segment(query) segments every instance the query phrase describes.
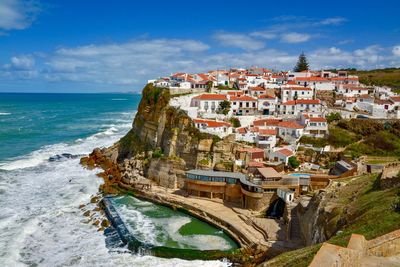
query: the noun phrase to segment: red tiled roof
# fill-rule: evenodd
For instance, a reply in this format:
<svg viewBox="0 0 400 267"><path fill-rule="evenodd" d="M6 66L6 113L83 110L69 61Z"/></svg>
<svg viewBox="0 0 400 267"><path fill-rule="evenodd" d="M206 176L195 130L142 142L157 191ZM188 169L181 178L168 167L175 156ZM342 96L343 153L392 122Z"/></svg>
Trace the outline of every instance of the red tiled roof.
<svg viewBox="0 0 400 267"><path fill-rule="evenodd" d="M263 162L251 161L248 163L248 167L264 167L264 163Z"/></svg>
<svg viewBox="0 0 400 267"><path fill-rule="evenodd" d="M264 152L264 150L260 148L244 148L239 150L240 152L255 153L260 152Z"/></svg>
<svg viewBox="0 0 400 267"><path fill-rule="evenodd" d="M233 101L256 101L258 100L254 98L246 95L241 95L243 96L230 96L230 100Z"/></svg>
<svg viewBox="0 0 400 267"><path fill-rule="evenodd" d="M281 120L277 119L261 119L259 120L255 120L253 123L254 126L277 126Z"/></svg>
<svg viewBox="0 0 400 267"><path fill-rule="evenodd" d="M227 96L222 94L204 94L194 97L194 99L205 100L227 100Z"/></svg>
<svg viewBox="0 0 400 267"><path fill-rule="evenodd" d="M207 124L207 127L213 128L224 127L230 127L231 125L230 123L218 121L209 120L201 119L194 119L192 120L196 123Z"/></svg>
<svg viewBox="0 0 400 267"><path fill-rule="evenodd" d="M260 129L259 132L260 135L276 135L277 133L278 132L274 129Z"/></svg>
<svg viewBox="0 0 400 267"><path fill-rule="evenodd" d="M267 94L262 94L257 97L260 99L275 99L275 97L273 96L271 96Z"/></svg>
<svg viewBox="0 0 400 267"><path fill-rule="evenodd" d="M283 121L278 124L278 127L288 128L297 129L303 129L304 127L298 123L294 121Z"/></svg>
<svg viewBox="0 0 400 267"><path fill-rule="evenodd" d="M308 87L298 86L292 86L290 87L282 88L282 90L286 90L301 91L312 91L312 89Z"/></svg>
<svg viewBox="0 0 400 267"><path fill-rule="evenodd" d="M326 82L330 82L330 80L329 79L315 76L311 76L313 77L296 77L295 80L298 81L311 81Z"/></svg>
<svg viewBox="0 0 400 267"><path fill-rule="evenodd" d="M249 90L254 91L265 91L266 89L262 87L258 86L254 87L249 87Z"/></svg>
<svg viewBox="0 0 400 267"><path fill-rule="evenodd" d="M320 104L320 100L318 99L298 99L297 101L296 99L296 104Z"/></svg>
<svg viewBox="0 0 400 267"><path fill-rule="evenodd" d="M374 104L383 105L392 105L393 103L391 101L387 100L375 99L374 102Z"/></svg>
<svg viewBox="0 0 400 267"><path fill-rule="evenodd" d="M247 133L247 131L246 127L240 127L242 128L237 128L236 131L241 134L243 134Z"/></svg>
<svg viewBox="0 0 400 267"><path fill-rule="evenodd" d="M279 149L281 150L277 150L276 153L279 153L283 155L288 157L293 155L293 152L291 150L287 149Z"/></svg>
<svg viewBox="0 0 400 267"><path fill-rule="evenodd" d="M325 118L321 117L311 117L310 120L310 122L327 122L327 120Z"/></svg>
<svg viewBox="0 0 400 267"><path fill-rule="evenodd" d="M295 105L296 103L296 101L295 100L292 100L282 103L282 105Z"/></svg>
<svg viewBox="0 0 400 267"><path fill-rule="evenodd" d="M400 96L394 96L390 97L390 99L394 102L400 102Z"/></svg>

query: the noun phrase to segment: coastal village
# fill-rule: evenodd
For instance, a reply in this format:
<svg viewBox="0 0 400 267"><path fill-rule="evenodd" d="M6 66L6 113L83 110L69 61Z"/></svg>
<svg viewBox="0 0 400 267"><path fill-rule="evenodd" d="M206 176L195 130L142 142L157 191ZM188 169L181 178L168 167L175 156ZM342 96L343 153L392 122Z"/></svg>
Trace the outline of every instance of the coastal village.
<svg viewBox="0 0 400 267"><path fill-rule="evenodd" d="M388 164L377 162L362 153L345 153L345 146L361 142L350 135L345 143L341 138L345 132L337 127L338 122L347 125L354 120L358 123L395 131L398 127L400 96L387 87L369 86L360 83L358 77L343 70L310 70L275 72L263 67L253 67L245 69L212 70L204 73L176 73L148 81L142 93L142 98L130 132L112 147L105 149L95 149L91 155L81 161L84 166L101 166L105 171L99 175L105 179L102 191L115 194L115 185L144 199L176 209L184 209L191 214L224 230L239 244L242 255L250 255L251 258L229 259L243 263L254 262L258 263L287 251L325 242L340 230L343 226L336 213L341 204L335 200L341 194L347 193L352 183L360 183L364 179L379 174L379 182L385 189L397 184L400 164L396 158ZM325 266L327 254L332 262L342 261L342 255L349 253L346 248L324 244L321 249L314 251L315 257L310 266ZM350 242L363 242L362 251L346 258L348 264L357 260L362 267L360 258L369 247L363 236L352 236ZM384 238L385 242L374 248L384 250L391 240L400 240L400 231L395 231ZM388 260L374 252L378 258L366 256L364 260L384 264ZM107 206L106 211L113 215L112 208ZM208 258L218 257L212 251ZM180 250L179 257L185 257Z"/></svg>

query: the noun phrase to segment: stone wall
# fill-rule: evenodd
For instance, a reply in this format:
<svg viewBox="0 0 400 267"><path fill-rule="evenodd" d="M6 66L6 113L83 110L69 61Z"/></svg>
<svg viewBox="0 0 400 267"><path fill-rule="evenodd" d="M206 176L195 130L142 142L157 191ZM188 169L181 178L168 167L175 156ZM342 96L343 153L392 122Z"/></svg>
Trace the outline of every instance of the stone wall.
<svg viewBox="0 0 400 267"><path fill-rule="evenodd" d="M388 163L384 168L381 175L380 180L380 187L384 189L400 185L400 178L398 175L400 171L400 163Z"/></svg>
<svg viewBox="0 0 400 267"><path fill-rule="evenodd" d="M400 230L397 230L369 241L367 241L363 235L353 234L350 239L347 247L342 247L334 245L325 242L315 256L309 267L329 266L344 266L359 267L363 266L365 262L369 262L369 256L375 262L380 262L383 267L385 262L385 257L400 256ZM380 257L382 258L377 260L376 257Z"/></svg>

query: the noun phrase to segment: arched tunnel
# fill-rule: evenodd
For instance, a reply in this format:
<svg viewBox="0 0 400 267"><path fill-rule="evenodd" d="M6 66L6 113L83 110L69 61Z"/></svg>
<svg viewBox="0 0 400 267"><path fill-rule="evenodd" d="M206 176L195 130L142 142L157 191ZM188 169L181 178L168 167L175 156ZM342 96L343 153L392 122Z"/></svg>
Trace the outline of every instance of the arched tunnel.
<svg viewBox="0 0 400 267"><path fill-rule="evenodd" d="M285 208L285 203L281 198L277 198L276 200L272 202L267 210L266 215L268 217L279 219L283 216Z"/></svg>

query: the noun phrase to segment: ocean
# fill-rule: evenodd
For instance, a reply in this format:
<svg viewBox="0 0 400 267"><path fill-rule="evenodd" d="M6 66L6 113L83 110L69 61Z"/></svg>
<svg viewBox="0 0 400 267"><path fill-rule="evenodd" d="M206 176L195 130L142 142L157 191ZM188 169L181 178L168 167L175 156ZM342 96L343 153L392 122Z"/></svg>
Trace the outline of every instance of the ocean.
<svg viewBox="0 0 400 267"><path fill-rule="evenodd" d="M97 193L102 180L96 176L97 170L88 170L81 167L78 158L49 161L49 157L65 153L76 155L88 154L96 147L105 147L111 145L124 135L130 129L141 95L129 94L24 94L0 93L0 266L226 266L227 262L211 261L188 261L177 259L163 259L150 256L136 255L123 248L111 249L106 246L106 237L94 226L88 223L79 206L90 202L91 197Z"/></svg>

